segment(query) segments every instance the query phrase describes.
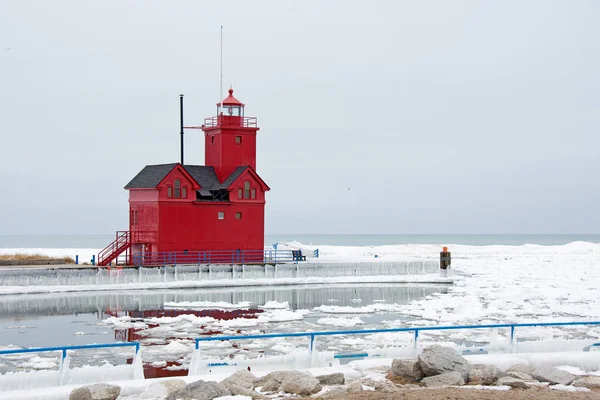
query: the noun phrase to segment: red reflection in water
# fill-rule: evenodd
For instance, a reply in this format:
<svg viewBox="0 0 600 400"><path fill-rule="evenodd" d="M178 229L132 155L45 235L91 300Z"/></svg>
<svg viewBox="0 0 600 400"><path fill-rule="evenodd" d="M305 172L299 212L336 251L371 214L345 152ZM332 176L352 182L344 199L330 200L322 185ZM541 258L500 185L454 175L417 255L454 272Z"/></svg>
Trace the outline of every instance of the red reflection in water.
<svg viewBox="0 0 600 400"><path fill-rule="evenodd" d="M130 311L125 312L108 309L105 314L118 317L127 316L138 319L161 317L175 317L181 315L194 315L198 317L211 317L217 320L230 320L238 318L250 319L254 319L264 310L256 309L247 309L225 310L214 309L194 310L164 310ZM188 369L178 369L182 365L175 361L168 361L165 366L160 367L156 367L146 363L143 365L145 378L157 378L179 376L187 376ZM134 342L146 338L138 334L139 328L130 328L128 329L115 330L115 339L124 342ZM216 331L213 330L200 333L201 336L208 336L222 334L222 331ZM166 338L167 345L173 339L179 340L184 339L194 340L198 335L188 337ZM147 324L149 329L159 326L159 324ZM132 363L133 358L127 360L128 365ZM145 344L144 347L149 346L158 345L156 344ZM233 348L238 348L238 344L233 344ZM237 330L236 333L240 334L242 330ZM201 330L207 326L200 326Z"/></svg>

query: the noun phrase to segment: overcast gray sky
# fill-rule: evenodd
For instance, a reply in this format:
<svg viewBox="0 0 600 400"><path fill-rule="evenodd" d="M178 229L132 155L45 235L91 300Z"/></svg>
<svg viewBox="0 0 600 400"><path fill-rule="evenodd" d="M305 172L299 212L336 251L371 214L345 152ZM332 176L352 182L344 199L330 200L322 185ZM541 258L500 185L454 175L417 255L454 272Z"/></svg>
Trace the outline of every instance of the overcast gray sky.
<svg viewBox="0 0 600 400"><path fill-rule="evenodd" d="M52 1L0 0L0 234L108 233L127 228L127 192L122 188L144 165L179 161L178 94L186 93L186 124L199 124L214 113L219 91L219 30L224 25L224 86L233 85L237 97L247 105L245 114L259 117L258 171L272 189L267 198L266 233L598 233L600 222L599 160L600 94L600 1L591 1L168 1ZM204 151L201 130L186 132L186 163L204 164Z"/></svg>

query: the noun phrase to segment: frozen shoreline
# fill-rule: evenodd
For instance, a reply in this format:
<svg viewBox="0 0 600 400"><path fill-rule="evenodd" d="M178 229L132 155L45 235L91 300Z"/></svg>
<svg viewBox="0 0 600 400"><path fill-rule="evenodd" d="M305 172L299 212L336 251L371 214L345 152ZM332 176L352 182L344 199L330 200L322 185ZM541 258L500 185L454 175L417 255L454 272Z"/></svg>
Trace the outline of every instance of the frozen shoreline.
<svg viewBox="0 0 600 400"><path fill-rule="evenodd" d="M226 279L202 281L188 281L154 282L99 285L59 286L0 286L0 295L77 292L98 291L123 291L157 289L213 288L224 287L267 286L276 286L322 284L374 283L436 284L452 284L457 278L445 278L438 275L417 275L411 276L403 275L401 276L370 276L295 278L255 279L242 279L236 280Z"/></svg>

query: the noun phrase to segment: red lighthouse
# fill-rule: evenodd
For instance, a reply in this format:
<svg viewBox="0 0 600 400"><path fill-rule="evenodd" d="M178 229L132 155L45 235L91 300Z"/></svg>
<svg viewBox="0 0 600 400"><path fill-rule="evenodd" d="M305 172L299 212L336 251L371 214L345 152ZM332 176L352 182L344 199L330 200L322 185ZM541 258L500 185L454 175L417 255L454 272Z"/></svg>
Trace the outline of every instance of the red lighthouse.
<svg viewBox="0 0 600 400"><path fill-rule="evenodd" d="M107 265L124 253L128 255L127 262L131 264L137 260L156 260L160 263L176 261L170 257L189 257L191 261L206 262L206 256L220 255L224 262L229 261L231 255L263 253L264 245L264 217L265 195L269 188L256 171L256 138L258 129L256 117L245 117L244 112L245 105L234 97L230 88L229 96L217 105L217 115L205 119L201 128L205 136L205 165L183 165L179 163L147 165L124 187L129 191L129 206L130 212L129 231L117 232L117 239L98 255L98 265Z"/></svg>

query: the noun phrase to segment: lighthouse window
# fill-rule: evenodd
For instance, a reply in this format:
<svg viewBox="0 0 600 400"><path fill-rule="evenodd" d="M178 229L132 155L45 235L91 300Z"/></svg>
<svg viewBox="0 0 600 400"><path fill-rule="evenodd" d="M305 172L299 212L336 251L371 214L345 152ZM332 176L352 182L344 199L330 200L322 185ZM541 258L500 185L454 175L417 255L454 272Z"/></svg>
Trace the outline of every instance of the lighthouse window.
<svg viewBox="0 0 600 400"><path fill-rule="evenodd" d="M235 139L235 143L238 144L242 144L242 136L236 136Z"/></svg>
<svg viewBox="0 0 600 400"><path fill-rule="evenodd" d="M183 187L182 190L182 198L187 198L187 187Z"/></svg>
<svg viewBox="0 0 600 400"><path fill-rule="evenodd" d="M235 218L239 220L242 219L242 213L240 212L236 212L235 217Z"/></svg>
<svg viewBox="0 0 600 400"><path fill-rule="evenodd" d="M252 188L251 193L251 197L252 199L256 199L256 189L254 188Z"/></svg>
<svg viewBox="0 0 600 400"><path fill-rule="evenodd" d="M172 188L173 187L169 186L167 188L167 196L168 198L172 198L173 194L172 192Z"/></svg>
<svg viewBox="0 0 600 400"><path fill-rule="evenodd" d="M250 183L251 182L248 181L244 182L244 199L250 199Z"/></svg>
<svg viewBox="0 0 600 400"><path fill-rule="evenodd" d="M241 199L243 198L243 189L239 188L238 189L238 198Z"/></svg>
<svg viewBox="0 0 600 400"><path fill-rule="evenodd" d="M177 179L174 182L174 198L181 198L181 181Z"/></svg>
<svg viewBox="0 0 600 400"><path fill-rule="evenodd" d="M215 136L211 136L211 145L214 145L215 143Z"/></svg>
<svg viewBox="0 0 600 400"><path fill-rule="evenodd" d="M223 220L224 218L224 212L218 212L218 218L219 220Z"/></svg>

